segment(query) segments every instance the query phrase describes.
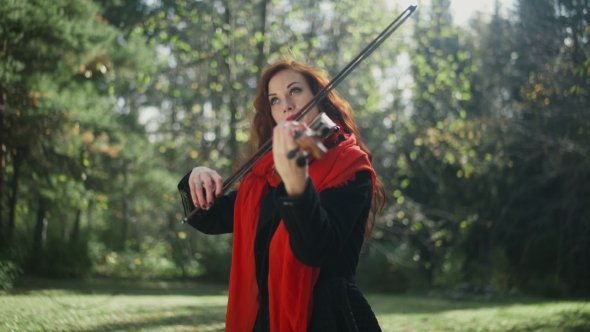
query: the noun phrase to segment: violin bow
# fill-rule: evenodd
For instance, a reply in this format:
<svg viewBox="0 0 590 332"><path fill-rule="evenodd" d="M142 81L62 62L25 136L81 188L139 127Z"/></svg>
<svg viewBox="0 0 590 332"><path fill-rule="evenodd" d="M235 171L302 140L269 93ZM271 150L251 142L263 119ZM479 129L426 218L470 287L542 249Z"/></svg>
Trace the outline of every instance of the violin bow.
<svg viewBox="0 0 590 332"><path fill-rule="evenodd" d="M294 115L294 120L298 121L311 111L316 106L334 89L365 59L371 54L395 31L412 15L417 8L415 4L405 10L370 43L343 69L306 104ZM224 181L222 194L224 194L232 188L241 178L247 174L258 161L272 149L272 137L267 141L241 166L228 179ZM181 221L185 223L196 215L201 210L200 207L196 207L191 213Z"/></svg>

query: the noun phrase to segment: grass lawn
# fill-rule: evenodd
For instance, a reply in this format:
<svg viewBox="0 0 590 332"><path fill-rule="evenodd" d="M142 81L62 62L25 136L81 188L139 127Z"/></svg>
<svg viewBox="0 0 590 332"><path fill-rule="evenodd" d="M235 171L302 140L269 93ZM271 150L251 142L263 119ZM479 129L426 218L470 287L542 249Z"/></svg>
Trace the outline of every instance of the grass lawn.
<svg viewBox="0 0 590 332"><path fill-rule="evenodd" d="M15 290L0 295L0 331L223 331L227 291L225 285L211 285L189 282L109 280L74 281L27 279L22 281ZM546 301L527 299L477 299L454 301L440 297L412 296L367 295L368 299L377 315L384 331L590 331L590 302L566 301Z"/></svg>

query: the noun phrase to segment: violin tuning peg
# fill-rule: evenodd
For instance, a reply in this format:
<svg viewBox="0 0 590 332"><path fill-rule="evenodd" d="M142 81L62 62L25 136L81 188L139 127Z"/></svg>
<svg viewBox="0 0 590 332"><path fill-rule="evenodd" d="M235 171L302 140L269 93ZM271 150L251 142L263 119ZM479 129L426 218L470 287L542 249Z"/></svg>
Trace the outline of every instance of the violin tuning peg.
<svg viewBox="0 0 590 332"><path fill-rule="evenodd" d="M299 150L299 147L296 147L296 148L292 150L287 154L287 158L289 159L293 159L297 154Z"/></svg>
<svg viewBox="0 0 590 332"><path fill-rule="evenodd" d="M296 162L298 167L302 167L306 166L307 162L307 157L305 156L300 156L301 157L297 158L297 160Z"/></svg>

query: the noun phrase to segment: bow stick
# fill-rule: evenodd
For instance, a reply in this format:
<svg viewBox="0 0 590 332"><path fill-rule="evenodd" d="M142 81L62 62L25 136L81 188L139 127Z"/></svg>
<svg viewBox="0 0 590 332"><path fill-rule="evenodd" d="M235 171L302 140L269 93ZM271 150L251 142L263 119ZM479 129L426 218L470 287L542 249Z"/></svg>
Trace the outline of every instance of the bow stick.
<svg viewBox="0 0 590 332"><path fill-rule="evenodd" d="M411 16L418 6L414 5L409 7L405 10L369 44L343 69L306 104L294 115L294 120L299 121L316 106L345 78L366 58L376 49L395 31ZM263 144L252 156L249 160L242 165L234 174L224 181L223 189L222 193L224 194L238 182L241 178L247 174L258 161L272 149L272 138ZM185 223L196 215L201 209L197 207L181 221Z"/></svg>

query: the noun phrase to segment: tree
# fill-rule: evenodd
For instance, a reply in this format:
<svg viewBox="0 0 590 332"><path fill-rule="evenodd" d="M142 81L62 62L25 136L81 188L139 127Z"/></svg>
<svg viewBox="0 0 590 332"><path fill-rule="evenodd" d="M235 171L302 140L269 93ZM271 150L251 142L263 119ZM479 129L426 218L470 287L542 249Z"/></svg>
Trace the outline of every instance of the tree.
<svg viewBox="0 0 590 332"><path fill-rule="evenodd" d="M586 252L588 231L587 210L578 204L579 197L589 197L585 189L587 154L586 126L588 122L586 98L588 80L579 68L585 68L588 51L583 28L587 22L576 3L519 1L517 16L512 21L501 17L499 4L489 24L479 19L474 20L469 34L454 28L445 13L448 3L433 2L432 19L419 22L416 31L417 46L412 69L416 86L413 99L414 108L406 120L396 124L396 136L390 136L391 149L398 152L396 173L393 182L399 184L397 213L393 212L381 227L384 240L395 238L413 248L418 265L431 272L423 271L430 283L452 286L465 281L481 284L491 283L500 289L515 287L554 296L566 295L569 288L586 293L588 268Z"/></svg>
<svg viewBox="0 0 590 332"><path fill-rule="evenodd" d="M133 59L131 49L141 50L140 38L128 38L123 46L121 35L117 36L117 30L107 24L99 14L99 9L94 3L69 0L55 2L39 4L35 1L18 2L4 1L2 7L0 38L4 46L0 87L2 98L1 145L5 147L7 162L2 164L2 174L10 175L11 187L9 206L8 237L13 236L19 222L25 223L30 216L29 210L38 210L33 237L27 242L32 242L33 268L38 268L35 262L44 251L42 243L46 237L63 237L59 242L67 243L72 232L80 233L80 214L87 206L89 194L93 188L87 187L89 152L103 153L115 158L118 154L117 146L104 139L106 131L122 132L128 128L116 128L115 95L112 91L117 78L123 80L125 74L132 77L134 68L127 64ZM48 230L48 222L53 216L74 221L70 231L66 222ZM39 197L20 204L17 198ZM4 198L0 204L7 206ZM26 212L18 214L17 209ZM7 187L2 183L3 190Z"/></svg>

